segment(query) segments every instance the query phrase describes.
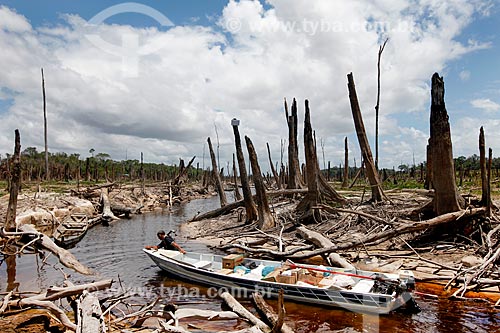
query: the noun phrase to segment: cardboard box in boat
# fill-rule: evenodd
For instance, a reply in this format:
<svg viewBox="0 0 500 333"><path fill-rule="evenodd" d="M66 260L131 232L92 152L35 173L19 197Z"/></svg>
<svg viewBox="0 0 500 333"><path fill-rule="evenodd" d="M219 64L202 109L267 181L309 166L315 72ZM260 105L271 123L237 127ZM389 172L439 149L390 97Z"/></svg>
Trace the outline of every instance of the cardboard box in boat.
<svg viewBox="0 0 500 333"><path fill-rule="evenodd" d="M280 283L289 284L296 284L297 280L297 273L293 271L291 275L285 275L281 274L276 277L276 282Z"/></svg>
<svg viewBox="0 0 500 333"><path fill-rule="evenodd" d="M222 259L222 268L227 269L234 269L234 268L242 263L244 258L242 254L229 254L231 255L224 256Z"/></svg>
<svg viewBox="0 0 500 333"><path fill-rule="evenodd" d="M297 275L297 281L308 283L308 284L318 286L323 279L323 276L317 276L312 274L307 271L299 271Z"/></svg>
<svg viewBox="0 0 500 333"><path fill-rule="evenodd" d="M287 266L285 267L279 267L275 269L275 270L268 274L263 278L264 281L268 281L282 283L291 284L295 284L297 281L297 271L289 271Z"/></svg>

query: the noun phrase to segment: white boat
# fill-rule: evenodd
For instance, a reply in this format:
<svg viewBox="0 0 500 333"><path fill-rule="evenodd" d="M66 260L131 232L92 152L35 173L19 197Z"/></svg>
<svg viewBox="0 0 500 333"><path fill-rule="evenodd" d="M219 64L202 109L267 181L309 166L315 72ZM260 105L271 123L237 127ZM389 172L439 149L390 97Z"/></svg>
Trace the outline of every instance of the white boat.
<svg viewBox="0 0 500 333"><path fill-rule="evenodd" d="M163 250L143 250L162 270L185 281L197 283L230 291L238 295L249 296L254 290L262 293L264 297L277 297L280 289L284 289L284 295L286 299L319 305L339 307L356 312L386 314L396 310L402 310L410 312L416 312L421 311L414 300L411 292L415 285L413 274L408 271L402 271L398 274L392 274L358 270L351 270L315 265L297 264L290 261L283 262L245 258L234 268L228 269L223 267L228 265L223 255L192 253L182 254L177 251Z"/></svg>

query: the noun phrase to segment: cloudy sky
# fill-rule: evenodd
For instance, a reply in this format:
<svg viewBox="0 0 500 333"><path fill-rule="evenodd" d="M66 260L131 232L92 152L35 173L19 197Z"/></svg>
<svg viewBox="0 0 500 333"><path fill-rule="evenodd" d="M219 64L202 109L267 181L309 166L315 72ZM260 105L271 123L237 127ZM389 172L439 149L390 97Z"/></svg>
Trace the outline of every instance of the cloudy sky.
<svg viewBox="0 0 500 333"><path fill-rule="evenodd" d="M380 167L391 167L425 160L425 148L429 131L430 78L435 71L444 76L455 156L477 154L479 128L484 125L487 147L492 147L495 157L500 149L500 55L498 31L500 24L500 4L493 0L357 0L347 1L313 0L221 1L184 0L123 2L119 1L0 0L0 154L12 153L14 129L20 129L23 148L34 146L43 151L43 116L40 67L45 69L50 152L74 153L89 156L89 149L110 154L113 159L138 158L143 151L146 161L172 163L197 155L199 164L209 165L205 138L219 139L221 164L230 161L234 148L230 120L235 117L241 120L240 132L252 139L265 166L265 143L269 141L275 162L280 159L280 140L288 138L282 98L298 99L301 130L305 98L310 100L313 127L316 131L320 158L339 166L343 158L344 138L348 136L352 162L360 159L349 103L346 74L353 72L367 132L373 146L377 84L377 56L379 45L389 38L382 57L382 86L380 112Z"/></svg>

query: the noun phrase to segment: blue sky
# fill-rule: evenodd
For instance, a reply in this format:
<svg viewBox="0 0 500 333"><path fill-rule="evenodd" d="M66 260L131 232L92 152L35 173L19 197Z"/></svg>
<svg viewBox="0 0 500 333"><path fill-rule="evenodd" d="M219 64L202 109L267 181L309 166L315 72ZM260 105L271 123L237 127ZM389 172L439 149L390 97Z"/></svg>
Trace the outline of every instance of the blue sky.
<svg viewBox="0 0 500 333"><path fill-rule="evenodd" d="M269 142L276 161L280 150L280 140L288 137L282 107L282 99L298 98L300 119L306 97L311 101L313 126L324 145L326 158L335 166L343 162L343 139L348 137L352 157L359 161L359 152L349 107L345 75L353 71L368 134L373 144L376 85L376 56L380 40L390 37L382 61L382 89L380 131L380 166L389 167L423 161L428 133L430 76L436 71L444 76L455 156L477 154L477 140L480 125L485 127L487 146L500 151L500 87L499 46L500 6L495 0L458 0L453 2L426 0L360 0L348 2L318 0L218 1L139 1L164 15L174 23L174 27L162 27L150 16L134 13L121 13L110 17L96 27L89 28L86 22L106 8L125 3L121 1L0 1L0 62L4 64L0 74L0 154L10 153L14 128L20 128L24 146L44 147L40 120L41 100L39 70L44 66L46 75L49 123L49 150L54 151L77 152L85 157L91 147L118 160L145 152L146 160L175 164L179 157L206 156L206 137L219 135L222 159L231 160L233 149L230 121L235 116L242 121L241 131L252 138L260 154L265 157L265 143ZM388 29L381 32L366 28L366 22L374 22ZM124 43L139 53L122 55ZM96 45L89 35L108 43Z"/></svg>
<svg viewBox="0 0 500 333"><path fill-rule="evenodd" d="M127 2L116 0L112 1L106 0L73 1L61 0L49 0L41 2L35 2L31 0L12 0L8 1L1 1L0 3L15 9L27 17L34 26L47 25L54 25L55 22L64 23L60 18L60 14L65 14L70 13L77 14L85 19L89 19L102 10L110 6ZM144 4L156 9L163 13L168 17L176 24L190 24L196 18L200 24L210 24L208 17L216 16L220 14L227 1L223 0L213 0L207 1L203 0L165 1L138 1L138 3ZM157 24L154 20L144 15L128 14L124 13L110 18L106 22L120 24L127 24L135 26L148 26Z"/></svg>

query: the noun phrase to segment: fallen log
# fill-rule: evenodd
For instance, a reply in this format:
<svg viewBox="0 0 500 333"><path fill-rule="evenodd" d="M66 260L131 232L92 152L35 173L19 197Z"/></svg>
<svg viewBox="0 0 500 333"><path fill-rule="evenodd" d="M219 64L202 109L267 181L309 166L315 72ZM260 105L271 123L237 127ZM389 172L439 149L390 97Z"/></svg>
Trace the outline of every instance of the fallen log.
<svg viewBox="0 0 500 333"><path fill-rule="evenodd" d="M200 221L201 220L213 218L224 215L229 214L233 210L237 208L245 206L244 200L239 200L241 201L236 201L225 206L196 216L191 219L190 222ZM307 189L290 189L292 190L282 189L284 190L271 191L265 192L268 197L275 196L295 194L300 194L307 193ZM253 198L255 199L256 197L254 194Z"/></svg>
<svg viewBox="0 0 500 333"><path fill-rule="evenodd" d="M88 291L84 291L80 297L77 302L77 315L76 313L77 322L76 333L101 333L106 332L106 329L104 319L101 315L102 315L102 310L100 306L98 298L93 295L91 295Z"/></svg>
<svg viewBox="0 0 500 333"><path fill-rule="evenodd" d="M331 247L335 246L331 240L319 233L308 229L304 225L297 228L298 233L306 240L321 248ZM334 253L329 253L328 256L331 265L349 269L355 269L355 267L344 258L339 255L340 254Z"/></svg>
<svg viewBox="0 0 500 333"><path fill-rule="evenodd" d="M242 201L238 201L225 205L225 206L194 217L189 221L192 222L199 221L201 220L213 218L227 214L228 214L233 210L237 208L245 206L244 205L244 200L240 200Z"/></svg>
<svg viewBox="0 0 500 333"><path fill-rule="evenodd" d="M125 215L126 219L130 217L130 215L135 214L140 211L140 209L144 207L145 206L141 205L136 208L132 208L119 205L115 204L111 204L110 207L111 211L116 215Z"/></svg>
<svg viewBox="0 0 500 333"><path fill-rule="evenodd" d="M170 333L189 333L191 332L181 327L173 326L164 321L160 320L158 320L158 322L161 327L160 329L154 331L153 333L157 332L158 333L163 333L161 332Z"/></svg>
<svg viewBox="0 0 500 333"><path fill-rule="evenodd" d="M112 280L104 280L104 281L62 288L54 287L49 288L46 292L29 297L7 301L7 306L13 308L13 307L20 308L32 306L41 307L48 309L64 326L74 331L78 328L67 316L65 312L58 307L52 302L61 298L80 294L86 290L95 291L105 289L111 286ZM85 332L99 332L97 331L82 331Z"/></svg>
<svg viewBox="0 0 500 333"><path fill-rule="evenodd" d="M318 205L317 207L326 211L334 214L340 212L351 214L355 214L373 220L382 224L393 226L399 225L398 224L391 221L388 221L380 218L376 216L371 215L361 211L352 210L328 206L326 205Z"/></svg>
<svg viewBox="0 0 500 333"><path fill-rule="evenodd" d="M252 327L236 331L231 332L233 333L263 333L262 329L261 331L257 326L252 326Z"/></svg>
<svg viewBox="0 0 500 333"><path fill-rule="evenodd" d="M66 287L52 287L48 288L45 292L40 294L18 300L10 300L7 304L11 307L18 307L28 304L25 302L29 302L34 300L47 301L53 301L61 298L80 294L84 292L85 290L90 291L95 291L102 290L106 289L110 287L113 281L110 279L91 283Z"/></svg>
<svg viewBox="0 0 500 333"><path fill-rule="evenodd" d="M220 296L233 311L242 317L248 320L253 324L258 327L261 331L269 333L271 330L271 328L245 308L228 292L223 292Z"/></svg>
<svg viewBox="0 0 500 333"><path fill-rule="evenodd" d="M26 299L23 303L24 306L31 306L42 307L48 309L63 325L71 330L75 331L77 327L67 316L64 311L63 311L52 302L50 301L46 301L30 299Z"/></svg>
<svg viewBox="0 0 500 333"><path fill-rule="evenodd" d="M19 230L26 233L32 234L39 238L39 244L44 248L56 255L59 259L61 263L65 266L78 272L85 275L89 275L94 274L89 268L82 264L67 250L63 249L58 246L47 236L37 231L34 226L30 224L19 226Z"/></svg>
<svg viewBox="0 0 500 333"><path fill-rule="evenodd" d="M252 295L254 303L257 308L267 319L273 326L273 329L279 329L280 332L285 333L293 333L293 329L290 328L287 324L283 322L284 313L283 309L281 309L282 314L281 323L279 326L280 318L279 314L276 314L272 307L269 306L265 301L263 297L260 293L253 293ZM281 303L279 304L279 308L283 308Z"/></svg>
<svg viewBox="0 0 500 333"><path fill-rule="evenodd" d="M235 319L240 317L236 313L229 311L218 311L208 310L189 308L182 308L175 311L175 318L179 319L193 317L201 317L206 318L209 320L220 320Z"/></svg>

